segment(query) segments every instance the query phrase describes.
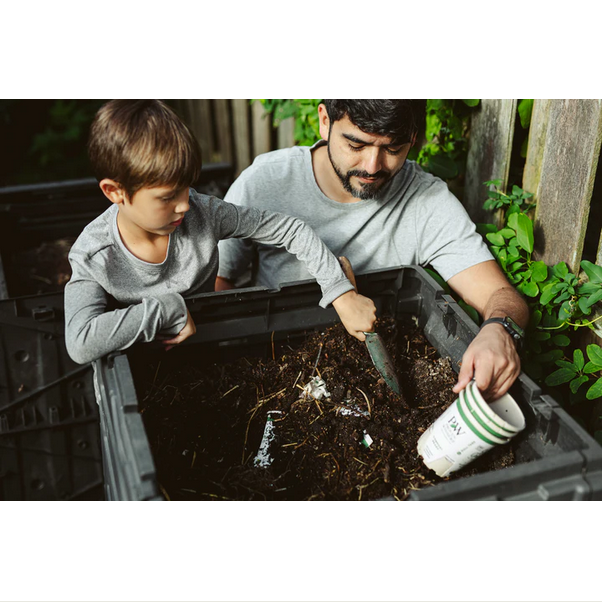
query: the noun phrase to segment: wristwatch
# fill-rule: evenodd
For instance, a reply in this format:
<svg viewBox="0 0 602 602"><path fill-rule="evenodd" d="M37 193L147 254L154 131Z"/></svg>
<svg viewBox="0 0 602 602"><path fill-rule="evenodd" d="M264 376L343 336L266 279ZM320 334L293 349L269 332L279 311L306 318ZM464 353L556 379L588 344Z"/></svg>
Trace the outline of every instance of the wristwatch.
<svg viewBox="0 0 602 602"><path fill-rule="evenodd" d="M519 326L510 317L506 316L507 317L501 318L497 317L488 319L483 322L480 328L481 329L486 325L492 323L496 323L501 324L517 344L519 346L521 345L524 339L525 334L523 329Z"/></svg>

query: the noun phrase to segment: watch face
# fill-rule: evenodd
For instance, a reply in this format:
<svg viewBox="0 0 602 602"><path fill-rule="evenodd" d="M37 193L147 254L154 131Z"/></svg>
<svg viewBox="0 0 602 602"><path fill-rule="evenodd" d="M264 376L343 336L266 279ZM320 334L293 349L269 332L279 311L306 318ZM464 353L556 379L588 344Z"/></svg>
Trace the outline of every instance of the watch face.
<svg viewBox="0 0 602 602"><path fill-rule="evenodd" d="M516 333L520 339L524 339L524 330L509 317L507 317L503 320L508 328Z"/></svg>

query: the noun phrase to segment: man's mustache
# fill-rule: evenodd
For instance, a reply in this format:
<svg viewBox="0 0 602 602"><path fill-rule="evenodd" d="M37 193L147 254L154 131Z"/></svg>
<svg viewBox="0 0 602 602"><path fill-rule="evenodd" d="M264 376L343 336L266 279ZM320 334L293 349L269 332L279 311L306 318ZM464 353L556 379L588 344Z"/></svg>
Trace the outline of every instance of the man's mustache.
<svg viewBox="0 0 602 602"><path fill-rule="evenodd" d="M366 171L356 170L352 170L347 172L347 176L350 177L355 176L363 178L371 178L375 179L387 177L391 174L387 171L383 170L379 170L377 173L371 174Z"/></svg>

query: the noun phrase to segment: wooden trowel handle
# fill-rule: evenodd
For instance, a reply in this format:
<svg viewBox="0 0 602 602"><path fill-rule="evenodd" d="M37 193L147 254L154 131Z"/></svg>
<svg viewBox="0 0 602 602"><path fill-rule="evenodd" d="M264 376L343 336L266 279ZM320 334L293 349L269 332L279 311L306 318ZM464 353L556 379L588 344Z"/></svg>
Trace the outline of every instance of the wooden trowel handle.
<svg viewBox="0 0 602 602"><path fill-rule="evenodd" d="M344 256L339 256L338 260L346 277L350 280L357 293L357 286L355 276L353 271L352 266L348 259Z"/></svg>

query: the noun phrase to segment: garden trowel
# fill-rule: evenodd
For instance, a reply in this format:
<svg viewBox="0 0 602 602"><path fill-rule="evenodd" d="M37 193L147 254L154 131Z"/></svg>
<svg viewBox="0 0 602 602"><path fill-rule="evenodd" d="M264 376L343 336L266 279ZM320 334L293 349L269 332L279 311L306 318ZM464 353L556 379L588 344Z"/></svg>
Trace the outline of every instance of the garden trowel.
<svg viewBox="0 0 602 602"><path fill-rule="evenodd" d="M390 354L388 352L380 335L375 332L364 332L367 347L374 365L390 388L400 396L400 387L399 383ZM345 275L350 281L357 292L357 285L350 261L345 257L338 257L339 261Z"/></svg>

